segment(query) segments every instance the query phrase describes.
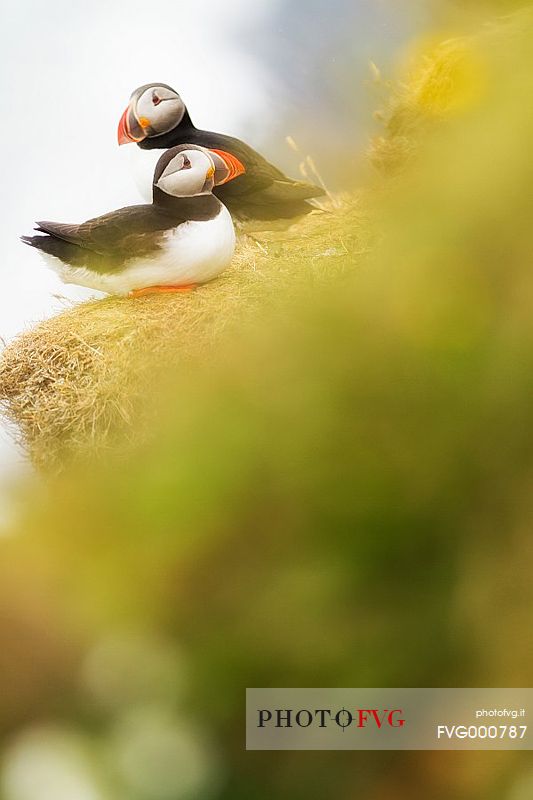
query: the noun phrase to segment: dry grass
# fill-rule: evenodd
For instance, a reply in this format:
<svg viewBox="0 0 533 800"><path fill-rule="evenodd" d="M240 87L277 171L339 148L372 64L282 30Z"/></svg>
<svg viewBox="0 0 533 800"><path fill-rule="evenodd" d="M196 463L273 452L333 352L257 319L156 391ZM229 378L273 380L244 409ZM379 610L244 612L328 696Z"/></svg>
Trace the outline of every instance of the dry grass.
<svg viewBox="0 0 533 800"><path fill-rule="evenodd" d="M0 361L0 398L6 417L17 426L21 442L38 467L57 471L74 457L86 457L128 440L139 431L144 399L149 397L154 370L177 368L179 364L204 352L226 331L271 298L287 296L316 281L329 281L348 267L354 256L365 250L360 200L350 195L332 212L315 212L283 232L260 232L260 239L241 234L232 266L218 279L186 295L155 295L137 299L111 298L82 304L36 326L5 348Z"/></svg>

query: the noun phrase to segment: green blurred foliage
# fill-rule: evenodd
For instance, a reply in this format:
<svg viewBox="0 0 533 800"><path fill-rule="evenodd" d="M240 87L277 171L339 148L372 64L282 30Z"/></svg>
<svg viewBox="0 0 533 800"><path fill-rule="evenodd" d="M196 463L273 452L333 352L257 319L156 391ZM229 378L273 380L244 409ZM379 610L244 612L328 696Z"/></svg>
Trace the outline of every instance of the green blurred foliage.
<svg viewBox="0 0 533 800"><path fill-rule="evenodd" d="M533 612L531 514L532 339L533 67L531 15L525 13L471 41L484 76L478 94L434 128L406 172L374 190L372 214L379 242L362 267L275 310L269 307L234 338L212 351L164 390L154 386L154 402L161 402L161 426L128 462L111 460L94 470L71 474L33 493L17 535L2 541L2 585L1 599L8 645L0 663L4 685L14 686L0 706L5 733L44 718L62 721L83 737L101 797L147 798L215 797L221 800L365 796L371 800L497 800L530 798L531 766L524 755L504 753L246 753L244 749L244 691L247 686L435 686L529 685L533 669L531 618Z"/></svg>

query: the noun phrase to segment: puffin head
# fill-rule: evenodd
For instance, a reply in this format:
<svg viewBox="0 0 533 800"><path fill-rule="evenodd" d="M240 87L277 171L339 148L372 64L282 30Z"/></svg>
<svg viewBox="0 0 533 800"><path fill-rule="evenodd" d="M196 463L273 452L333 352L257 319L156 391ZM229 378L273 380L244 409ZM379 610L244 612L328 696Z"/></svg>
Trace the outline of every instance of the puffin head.
<svg viewBox="0 0 533 800"><path fill-rule="evenodd" d="M141 86L132 93L129 103L120 120L117 133L119 146L130 142L140 142L147 138L157 137L168 132L177 126L182 120L186 112L186 107L178 93L167 84L153 83Z"/></svg>
<svg viewBox="0 0 533 800"><path fill-rule="evenodd" d="M193 145L183 144L165 151L157 163L153 179L154 201L157 197L158 190L173 197L189 197L210 194L215 185L215 178L216 168L214 160L209 150Z"/></svg>

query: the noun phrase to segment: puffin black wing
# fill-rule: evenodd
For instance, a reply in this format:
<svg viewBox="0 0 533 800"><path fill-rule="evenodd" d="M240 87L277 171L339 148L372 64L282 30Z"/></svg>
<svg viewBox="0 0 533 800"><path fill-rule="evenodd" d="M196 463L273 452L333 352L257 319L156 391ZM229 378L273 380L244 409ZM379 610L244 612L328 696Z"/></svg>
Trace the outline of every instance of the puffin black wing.
<svg viewBox="0 0 533 800"><path fill-rule="evenodd" d="M59 259L69 266L82 267L100 273L122 270L128 260L156 253L160 248L166 232L177 228L182 224L195 219L205 219L211 212L212 203L219 204L213 197L204 197L175 199L171 208L162 208L156 205L141 205L122 208L80 224L71 224L43 221L37 223L36 229L41 235L21 238L23 242Z"/></svg>

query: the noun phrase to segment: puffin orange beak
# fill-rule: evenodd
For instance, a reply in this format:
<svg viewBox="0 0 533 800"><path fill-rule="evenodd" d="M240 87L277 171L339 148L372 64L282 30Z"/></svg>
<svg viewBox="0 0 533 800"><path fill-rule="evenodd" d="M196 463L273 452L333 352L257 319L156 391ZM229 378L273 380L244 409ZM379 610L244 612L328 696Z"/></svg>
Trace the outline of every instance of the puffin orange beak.
<svg viewBox="0 0 533 800"><path fill-rule="evenodd" d="M142 141L146 136L145 132L137 121L130 105L128 105L119 122L117 133L118 144L121 145L133 142L133 143Z"/></svg>
<svg viewBox="0 0 533 800"><path fill-rule="evenodd" d="M134 141L130 136L127 130L127 117L129 110L129 106L124 112L120 119L118 127L117 136L119 146Z"/></svg>
<svg viewBox="0 0 533 800"><path fill-rule="evenodd" d="M222 181L216 185L222 185L247 172L245 166L241 163L237 157L232 154L225 151L210 148L210 150L218 155L224 162L228 170L228 173Z"/></svg>

